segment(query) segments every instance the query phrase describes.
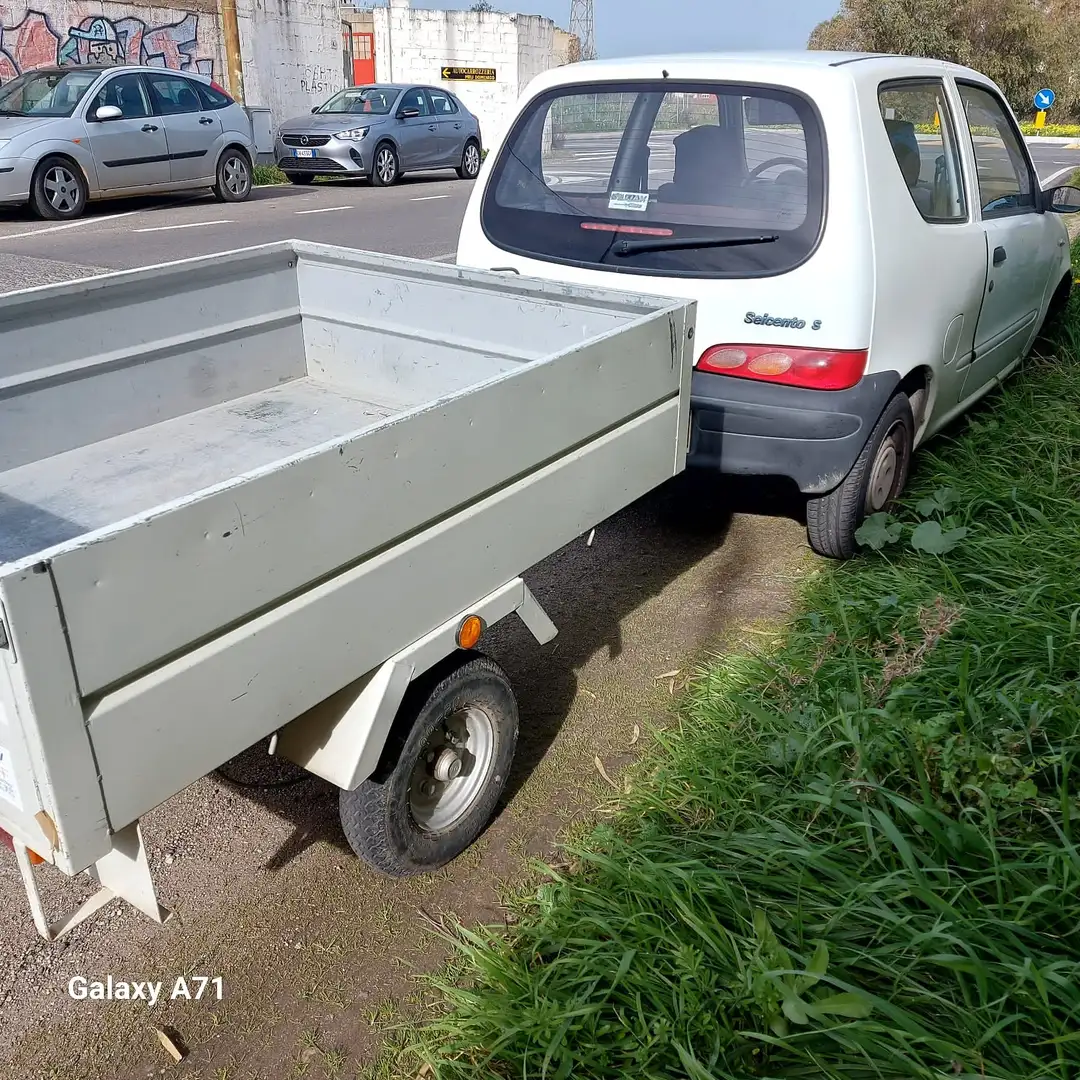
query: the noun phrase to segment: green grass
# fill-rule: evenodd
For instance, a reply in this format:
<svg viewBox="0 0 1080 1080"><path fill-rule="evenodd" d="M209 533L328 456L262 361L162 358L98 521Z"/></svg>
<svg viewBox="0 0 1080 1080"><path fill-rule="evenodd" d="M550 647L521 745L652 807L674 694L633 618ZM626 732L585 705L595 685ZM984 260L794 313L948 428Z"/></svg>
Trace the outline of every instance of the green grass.
<svg viewBox="0 0 1080 1080"><path fill-rule="evenodd" d="M800 614L767 653L718 658L689 691L679 732L668 737L616 820L567 852L573 870L548 870L536 893L519 901L515 929L457 933L459 969L441 985L446 1010L424 1033L421 1051L439 1078L641 1078L647 1080L730 1078L1076 1080L1080 1075L1080 852L1076 849L1080 760L1080 301L1075 301L1057 336L1057 359L1036 359L983 409L924 453L903 512L868 523L862 538L875 546L847 565L828 565L804 585Z"/></svg>
<svg viewBox="0 0 1080 1080"><path fill-rule="evenodd" d="M253 180L254 186L269 186L287 183L287 178L282 170L275 165L261 165L254 165L253 174Z"/></svg>

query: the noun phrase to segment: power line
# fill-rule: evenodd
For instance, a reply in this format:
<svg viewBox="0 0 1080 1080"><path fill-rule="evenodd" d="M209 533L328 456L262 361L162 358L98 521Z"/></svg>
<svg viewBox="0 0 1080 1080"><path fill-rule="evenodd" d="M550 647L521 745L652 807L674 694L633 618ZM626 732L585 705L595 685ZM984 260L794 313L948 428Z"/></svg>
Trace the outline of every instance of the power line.
<svg viewBox="0 0 1080 1080"><path fill-rule="evenodd" d="M569 32L578 39L581 60L596 60L594 10L594 0L571 0L571 7Z"/></svg>

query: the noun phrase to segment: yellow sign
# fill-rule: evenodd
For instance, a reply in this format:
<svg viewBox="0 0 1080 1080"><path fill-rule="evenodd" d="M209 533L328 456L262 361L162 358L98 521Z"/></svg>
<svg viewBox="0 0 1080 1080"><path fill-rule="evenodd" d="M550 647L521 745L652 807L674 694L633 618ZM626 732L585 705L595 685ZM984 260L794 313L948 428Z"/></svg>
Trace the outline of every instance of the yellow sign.
<svg viewBox="0 0 1080 1080"><path fill-rule="evenodd" d="M1045 127L1046 121L1046 110L1039 110L1035 118L1034 125L1037 128L1041 128Z"/></svg>
<svg viewBox="0 0 1080 1080"><path fill-rule="evenodd" d="M496 68L473 67L443 66L441 70L442 80L453 81L496 82Z"/></svg>

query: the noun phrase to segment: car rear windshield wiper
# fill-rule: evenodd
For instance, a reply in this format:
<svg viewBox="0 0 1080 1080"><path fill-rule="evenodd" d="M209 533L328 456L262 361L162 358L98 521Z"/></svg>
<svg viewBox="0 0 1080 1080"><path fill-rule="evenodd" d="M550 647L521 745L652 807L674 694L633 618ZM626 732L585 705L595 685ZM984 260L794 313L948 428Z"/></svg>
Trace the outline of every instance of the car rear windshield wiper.
<svg viewBox="0 0 1080 1080"><path fill-rule="evenodd" d="M613 254L620 257L627 257L640 253L673 250L730 247L772 243L779 240L778 234L721 238L709 237L690 237L649 240L624 240L613 248Z"/></svg>

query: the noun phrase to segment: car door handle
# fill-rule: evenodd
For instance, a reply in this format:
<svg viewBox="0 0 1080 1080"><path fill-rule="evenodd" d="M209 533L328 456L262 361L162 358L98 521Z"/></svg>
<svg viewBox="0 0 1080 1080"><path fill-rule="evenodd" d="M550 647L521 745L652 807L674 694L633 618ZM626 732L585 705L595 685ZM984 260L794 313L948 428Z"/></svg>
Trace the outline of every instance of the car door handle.
<svg viewBox="0 0 1080 1080"><path fill-rule="evenodd" d="M432 131L436 131L437 129L437 125L435 124L430 124L429 126L429 130Z"/></svg>
<svg viewBox="0 0 1080 1080"><path fill-rule="evenodd" d="M456 122L454 125L455 129L460 129L462 126L460 122Z"/></svg>
<svg viewBox="0 0 1080 1080"><path fill-rule="evenodd" d="M995 248L993 255L993 264L995 267L999 266L1006 261L1007 255L1006 250L1001 246Z"/></svg>
<svg viewBox="0 0 1080 1080"><path fill-rule="evenodd" d="M206 117L201 117L198 123L205 125L213 123L213 119Z"/></svg>
<svg viewBox="0 0 1080 1080"><path fill-rule="evenodd" d="M159 128L155 125L150 124L146 124L140 129L144 132L156 132Z"/></svg>

